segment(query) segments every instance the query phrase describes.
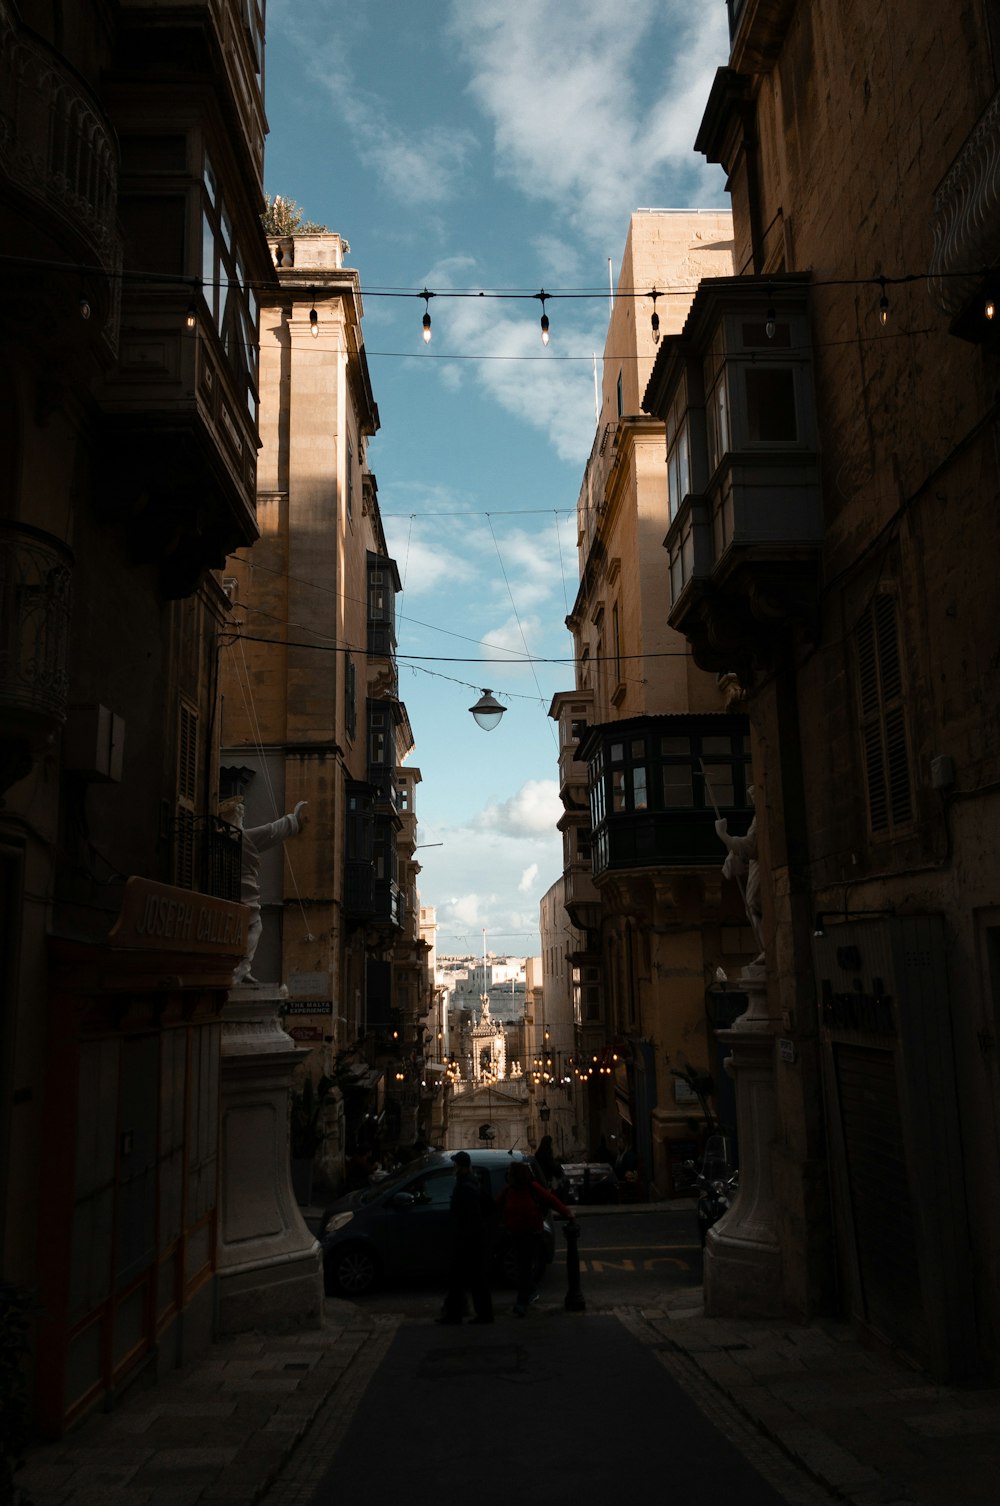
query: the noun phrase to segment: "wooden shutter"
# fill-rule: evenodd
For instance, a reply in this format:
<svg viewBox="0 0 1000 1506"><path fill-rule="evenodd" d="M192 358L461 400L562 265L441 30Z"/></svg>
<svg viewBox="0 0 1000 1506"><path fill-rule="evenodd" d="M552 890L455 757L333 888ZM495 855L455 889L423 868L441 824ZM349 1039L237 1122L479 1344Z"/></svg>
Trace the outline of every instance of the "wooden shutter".
<svg viewBox="0 0 1000 1506"><path fill-rule="evenodd" d="M195 828L199 732L197 712L186 703L180 702L178 717L177 796L174 833L173 870L174 883L182 887L193 888L195 876Z"/></svg>
<svg viewBox="0 0 1000 1506"><path fill-rule="evenodd" d="M870 829L874 835L888 834L912 821L912 785L903 698L903 682L895 597L887 592L879 592L866 609L859 622L856 635L860 720L864 759Z"/></svg>

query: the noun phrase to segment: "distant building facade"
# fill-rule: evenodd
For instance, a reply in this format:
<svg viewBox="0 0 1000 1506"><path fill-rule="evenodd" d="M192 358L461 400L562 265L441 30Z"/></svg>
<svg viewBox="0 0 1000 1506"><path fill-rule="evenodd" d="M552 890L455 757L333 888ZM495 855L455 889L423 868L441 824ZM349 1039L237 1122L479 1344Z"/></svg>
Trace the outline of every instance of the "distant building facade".
<svg viewBox="0 0 1000 1506"><path fill-rule="evenodd" d="M732 268L732 220L724 211L639 211L631 219L606 343L600 420L578 499L580 586L567 623L574 637L576 686L555 696L549 713L558 721L566 915L582 939L570 955L581 1002L576 1051L586 1083L586 1140L637 1157L639 1190L656 1198L676 1191L680 1164L696 1147L703 1130L671 1070L689 1062L707 1070L713 1049L705 993L723 959L739 961L752 955L752 939L739 891L720 875L725 852L715 834L716 807L738 828L749 824L750 745L747 717L731 704L730 688L700 671L682 637L666 621L667 562L661 545L668 521L664 483L665 425L642 410L642 396L662 339L680 327L699 277L729 274Z"/></svg>

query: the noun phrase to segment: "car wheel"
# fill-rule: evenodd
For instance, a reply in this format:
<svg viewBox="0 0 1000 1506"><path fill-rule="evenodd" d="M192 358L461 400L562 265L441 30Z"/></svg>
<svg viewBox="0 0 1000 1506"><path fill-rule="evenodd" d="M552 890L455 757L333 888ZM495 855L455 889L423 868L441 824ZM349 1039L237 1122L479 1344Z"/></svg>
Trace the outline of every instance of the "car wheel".
<svg viewBox="0 0 1000 1506"><path fill-rule="evenodd" d="M377 1261L372 1252L363 1245L347 1245L329 1255L325 1263L325 1283L328 1294L338 1293L347 1297L363 1296L372 1290L377 1283L379 1272Z"/></svg>

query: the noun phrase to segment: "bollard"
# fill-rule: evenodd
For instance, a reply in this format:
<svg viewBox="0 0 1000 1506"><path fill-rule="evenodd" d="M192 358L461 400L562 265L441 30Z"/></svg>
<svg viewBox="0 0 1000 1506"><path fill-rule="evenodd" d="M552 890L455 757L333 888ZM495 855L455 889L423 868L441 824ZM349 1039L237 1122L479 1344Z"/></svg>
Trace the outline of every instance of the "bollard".
<svg viewBox="0 0 1000 1506"><path fill-rule="evenodd" d="M579 1253L578 1249L579 1229L576 1218L565 1220L563 1230L567 1243L566 1263L567 1267L567 1291L563 1307L568 1311L586 1311L586 1302L581 1290Z"/></svg>

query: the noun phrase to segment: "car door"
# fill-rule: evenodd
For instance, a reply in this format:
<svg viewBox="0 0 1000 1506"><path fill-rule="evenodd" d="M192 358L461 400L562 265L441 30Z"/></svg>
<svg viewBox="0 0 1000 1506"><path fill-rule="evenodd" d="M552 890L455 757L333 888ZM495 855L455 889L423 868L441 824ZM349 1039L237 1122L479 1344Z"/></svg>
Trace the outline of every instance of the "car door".
<svg viewBox="0 0 1000 1506"><path fill-rule="evenodd" d="M452 1244L450 1202L455 1183L454 1171L449 1167L441 1167L422 1173L400 1188L391 1200L389 1229L390 1241L389 1260L394 1271L400 1275L437 1275L443 1279L447 1274Z"/></svg>

